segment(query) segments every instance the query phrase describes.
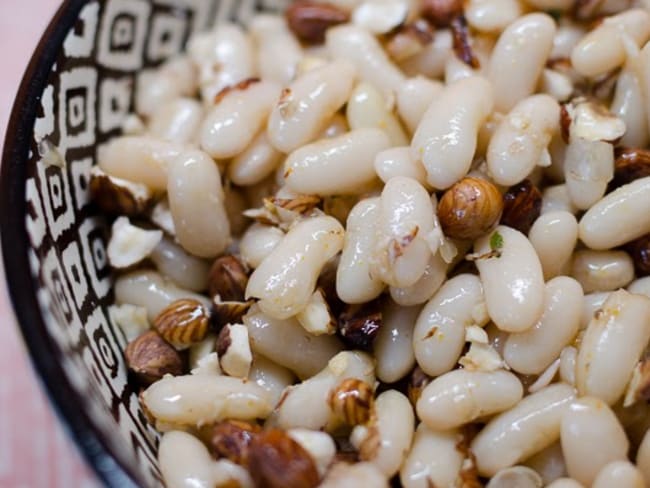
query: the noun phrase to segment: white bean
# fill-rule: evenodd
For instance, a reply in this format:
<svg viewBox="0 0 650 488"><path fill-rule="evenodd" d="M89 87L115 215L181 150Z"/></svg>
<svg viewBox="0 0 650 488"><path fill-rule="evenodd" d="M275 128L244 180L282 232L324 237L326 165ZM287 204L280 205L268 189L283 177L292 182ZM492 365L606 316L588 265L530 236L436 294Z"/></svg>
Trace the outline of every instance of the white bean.
<svg viewBox="0 0 650 488"><path fill-rule="evenodd" d="M613 178L614 168L614 152L613 145L607 142L587 140L579 137L573 137L567 146L564 161L564 175L569 196L573 204L579 209L587 209L603 197L607 188L608 182Z"/></svg>
<svg viewBox="0 0 650 488"><path fill-rule="evenodd" d="M569 100L574 91L574 85L572 79L567 75L556 70L544 68L539 84L540 91L549 95L559 102L564 102Z"/></svg>
<svg viewBox="0 0 650 488"><path fill-rule="evenodd" d="M432 430L446 430L456 428L482 417L495 414L509 409L518 403L523 397L523 388L521 383L515 375L506 371L483 372L460 369L448 372L436 378L424 388L416 406L417 413L421 420Z"/></svg>
<svg viewBox="0 0 650 488"><path fill-rule="evenodd" d="M334 336L325 335L313 336L306 331L294 318L283 320L272 318L253 307L243 318L243 323L248 327L251 348L255 353L260 354L277 364L293 371L300 378L311 377L323 369L331 358L335 356L343 347L339 340Z"/></svg>
<svg viewBox="0 0 650 488"><path fill-rule="evenodd" d="M398 176L390 179L383 189L380 198L379 230L371 270L372 274L391 286L400 287L408 287L417 282L422 276L432 253L430 242L431 235L435 225L435 211L428 193L417 181L411 178Z"/></svg>
<svg viewBox="0 0 650 488"><path fill-rule="evenodd" d="M599 397L610 405L614 404L623 394L636 364L643 352L650 338L650 323L647 319L650 314L650 299L640 295L634 295L619 289L609 295L602 308L589 323L579 348L576 367L576 382L579 394Z"/></svg>
<svg viewBox="0 0 650 488"><path fill-rule="evenodd" d="M161 273L169 277L177 284L181 287L193 291L201 292L207 288L208 278L210 267L209 263L203 260L187 254L184 249L179 246L170 238L164 237L152 252L150 258Z"/></svg>
<svg viewBox="0 0 650 488"><path fill-rule="evenodd" d="M237 185L244 186L257 184L262 181L276 170L279 166L283 158L283 154L278 151L270 144L266 131L261 131L252 141L246 149L235 157L228 166L228 178Z"/></svg>
<svg viewBox="0 0 650 488"><path fill-rule="evenodd" d="M249 26L249 30L257 48L257 60L258 70L261 77L284 85L290 82L294 77L298 63L303 57L302 49L299 43L289 30L285 20L281 15L259 14L253 18Z"/></svg>
<svg viewBox="0 0 650 488"><path fill-rule="evenodd" d="M341 300L347 303L365 303L379 296L384 288L384 284L377 278L372 276L370 272L371 267L370 258L375 245L379 222L379 197L362 200L353 207L347 219L345 239L342 252L336 274L336 291Z"/></svg>
<svg viewBox="0 0 650 488"><path fill-rule="evenodd" d="M560 365L559 374L561 381L573 386L575 385L575 374L577 354L577 350L574 346L569 346L564 348L560 354Z"/></svg>
<svg viewBox="0 0 650 488"><path fill-rule="evenodd" d="M537 164L545 164L549 157L547 148L555 131L559 128L560 106L551 96L541 94L530 96L517 103L499 125L491 138L487 151L487 161L488 169L495 182L502 185L513 185L525 179Z"/></svg>
<svg viewBox="0 0 650 488"><path fill-rule="evenodd" d="M543 482L539 474L533 470L525 466L515 466L503 469L496 473L490 480L486 486L486 488L542 488Z"/></svg>
<svg viewBox="0 0 650 488"><path fill-rule="evenodd" d="M563 417L561 424L561 443L569 476L587 486L591 485L601 468L613 461L626 459L629 443L624 430L614 413L602 400L590 397L583 397L573 403Z"/></svg>
<svg viewBox="0 0 650 488"><path fill-rule="evenodd" d="M647 203L650 199L650 176L638 179L611 192L590 208L581 218L579 224L579 236L581 241L591 249L602 250L617 247L650 232L650 214L647 210Z"/></svg>
<svg viewBox="0 0 650 488"><path fill-rule="evenodd" d="M378 379L386 383L392 383L398 381L411 371L416 363L413 348L413 332L417 318L421 308L417 306L411 307L402 307L388 300L382 307L382 323L374 342L374 352L377 363L376 370Z"/></svg>
<svg viewBox="0 0 650 488"><path fill-rule="evenodd" d="M584 36L587 31L582 25L565 17L560 20L553 42L553 48L550 55L550 59L566 59L570 57L573 49L580 41Z"/></svg>
<svg viewBox="0 0 650 488"><path fill-rule="evenodd" d="M235 87L224 96L209 112L203 122L200 135L201 148L216 159L224 159L233 157L245 150L251 143L262 127L280 95L280 85L264 81L259 82L254 81L243 88Z"/></svg>
<svg viewBox="0 0 650 488"><path fill-rule="evenodd" d="M373 386L375 379L374 375L373 360L369 355L356 351L343 351L332 358L321 372L297 385L290 387L286 390L282 400L276 408L269 420L269 424L284 429L295 428L336 430L340 421L334 416L329 399L332 391L344 380L350 378L356 378Z"/></svg>
<svg viewBox="0 0 650 488"><path fill-rule="evenodd" d="M421 161L425 167L429 184L438 189L448 188L463 177L470 168L476 149L478 131L492 110L492 87L485 78L475 76L463 79L444 88L441 94L431 103L418 126L411 144L411 154L414 160Z"/></svg>
<svg viewBox="0 0 650 488"><path fill-rule="evenodd" d="M377 154L390 146L390 140L384 131L374 128L362 128L334 138L321 140L301 147L290 154L284 164L286 186L298 193L323 195L356 194L365 192L377 178L374 167L374 160Z"/></svg>
<svg viewBox="0 0 650 488"><path fill-rule="evenodd" d="M226 87L234 85L243 80L253 77L255 73L255 50L251 40L241 27L233 23L219 23L214 31L198 34L189 41L187 49L190 56L199 69L199 75L202 99L206 105L211 105L216 95Z"/></svg>
<svg viewBox="0 0 650 488"><path fill-rule="evenodd" d="M581 250L574 254L571 270L571 275L579 281L586 293L598 291L610 291L624 287L630 283L634 278L634 268L632 260L626 252L622 251L603 251Z"/></svg>
<svg viewBox="0 0 650 488"><path fill-rule="evenodd" d="M255 270L249 279L246 291L246 298L258 298L260 308L271 316L281 319L287 318L299 312L306 305L314 291L317 279L325 263L339 252L343 248L344 229L335 218L327 216L320 216L300 221L290 230Z"/></svg>
<svg viewBox="0 0 650 488"><path fill-rule="evenodd" d="M360 458L365 461L369 461L379 468L387 477L391 477L398 472L411 446L415 428L415 418L412 407L407 397L395 390L387 390L380 394L375 401L375 420L368 426L357 426L353 431L351 437L352 442L360 451ZM357 445L357 436L362 439ZM357 432L363 432L359 436Z"/></svg>
<svg viewBox="0 0 650 488"><path fill-rule="evenodd" d="M295 378L292 372L288 369L274 362L259 354L255 354L248 377L249 380L255 383L270 394L272 405L277 405L285 389L294 383Z"/></svg>
<svg viewBox="0 0 650 488"><path fill-rule="evenodd" d="M546 488L584 488L584 486L578 482L570 478L564 478L564 477L556 480L549 484Z"/></svg>
<svg viewBox="0 0 650 488"><path fill-rule="evenodd" d="M413 346L417 362L424 372L432 376L438 376L452 369L460 357L465 341L465 325L484 325L487 321L482 284L477 276L466 274L462 274L451 279L445 283L425 306L417 320L413 335Z"/></svg>
<svg viewBox="0 0 650 488"><path fill-rule="evenodd" d="M564 211L555 211L542 214L534 223L529 232L529 239L536 251L541 263L545 281L561 274L569 262L576 244L578 235L578 224L576 218L571 213Z"/></svg>
<svg viewBox="0 0 650 488"><path fill-rule="evenodd" d="M167 191L177 239L181 246L190 253L200 257L214 257L223 251L230 242L230 226L224 204L224 195L218 166L207 154L198 150L186 150L168 161L168 176Z"/></svg>
<svg viewBox="0 0 650 488"><path fill-rule="evenodd" d="M517 19L506 28L499 38L493 51L488 69L490 80L494 88L494 106L497 111L507 112L520 100L532 94L551 51L556 29L555 23L551 17L542 13L531 13Z"/></svg>
<svg viewBox="0 0 650 488"><path fill-rule="evenodd" d="M396 98L397 110L399 115L411 134L415 132L423 116L431 102L442 92L444 85L437 81L419 75L406 80L398 86L396 93Z"/></svg>
<svg viewBox="0 0 650 488"><path fill-rule="evenodd" d="M193 96L196 92L198 81L198 74L192 61L186 56L177 56L169 59L157 69L144 71L138 74L136 85L135 104L136 112L140 115L149 116L155 112L160 106L181 96Z"/></svg>
<svg viewBox="0 0 650 488"><path fill-rule="evenodd" d="M639 47L643 45L650 37L650 14L643 9L631 9L620 14L605 18L600 25L584 36L571 52L571 63L574 69L582 75L592 77L605 73L622 65L626 59L625 37L627 37Z"/></svg>
<svg viewBox="0 0 650 488"><path fill-rule="evenodd" d="M389 138L392 146L404 146L409 142L405 133L398 119L389 108L387 101L380 91L368 82L361 82L356 86L351 95L346 107L346 114L349 125L351 129L369 128L378 128L383 130Z"/></svg>
<svg viewBox="0 0 650 488"><path fill-rule="evenodd" d="M243 235L239 243L239 247L242 258L247 264L253 268L257 268L284 237L284 232L276 227L255 223L249 227Z"/></svg>
<svg viewBox="0 0 650 488"><path fill-rule="evenodd" d="M626 130L620 141L621 146L634 147L646 147L649 141L648 120L646 97L643 92L642 63L638 54L636 57L629 59L617 80L615 93L611 105L611 113L625 122Z"/></svg>
<svg viewBox="0 0 650 488"><path fill-rule="evenodd" d="M421 163L412 158L409 145L408 146L392 147L381 152L376 155L374 163L375 170L380 179L385 183L391 178L397 176L403 176L413 178L423 185L427 185L425 170Z"/></svg>
<svg viewBox="0 0 650 488"><path fill-rule="evenodd" d="M475 253L479 256L488 255L492 251L490 243L495 235L500 236L502 245L498 251L498 257L479 258L476 262L484 288L487 307L490 317L500 329L510 332L522 332L532 327L542 314L544 297L544 280L540 261L530 241L520 231L502 225L497 227L493 233L477 240L474 246Z"/></svg>
<svg viewBox="0 0 650 488"><path fill-rule="evenodd" d="M158 460L165 484L169 488L214 488L216 482L214 472L214 461L207 449L201 441L192 435L181 431L171 431L163 434L158 450Z"/></svg>
<svg viewBox="0 0 650 488"><path fill-rule="evenodd" d="M427 488L432 485L444 487L453 486L457 479L462 466L464 455L456 448L459 437L459 431L451 430L440 432L430 430L424 423L420 423L416 430L412 447L400 471L400 479L404 488Z"/></svg>
<svg viewBox="0 0 650 488"><path fill-rule="evenodd" d="M148 136L122 136L110 140L105 146L101 146L98 151L98 165L103 171L112 176L137 183L141 183L155 191L165 191L167 184L167 164L169 159L182 153L183 146Z"/></svg>
<svg viewBox="0 0 650 488"><path fill-rule="evenodd" d="M340 60L332 62L318 68L309 71L300 76L289 85L283 92L278 103L272 111L268 121L267 132L269 140L273 146L281 152L288 153L315 139L338 110L346 103L352 90L356 72L355 68L350 62Z"/></svg>
<svg viewBox="0 0 650 488"><path fill-rule="evenodd" d="M441 256L440 251L430 257L423 274L417 282L410 286L401 288L397 287L390 287L389 290L391 297L397 304L404 306L410 306L423 304L429 300L445 281L447 270L449 266Z"/></svg>
<svg viewBox="0 0 650 488"><path fill-rule="evenodd" d="M421 75L433 79L439 78L443 76L447 59L453 54L452 47L453 43L452 39L452 35L449 29L436 29L433 36L433 41L425 46L419 53L401 62L400 67L408 76L417 76Z"/></svg>
<svg viewBox="0 0 650 488"><path fill-rule="evenodd" d="M626 289L631 293L642 295L646 296L650 298L650 276L647 277L639 278L633 281Z"/></svg>
<svg viewBox="0 0 650 488"><path fill-rule="evenodd" d="M148 387L143 394L143 400L150 413L158 420L178 425L199 426L225 419L251 420L257 418L265 418L270 414L273 407L270 394L255 383L237 378L226 376L198 375L187 375L183 376L167 376Z"/></svg>
<svg viewBox="0 0 650 488"><path fill-rule="evenodd" d="M193 142L200 125L203 115L203 109L200 103L194 99L186 98L178 98L162 105L153 112L149 121L148 128L150 134L164 140L183 144Z"/></svg>
<svg viewBox="0 0 650 488"><path fill-rule="evenodd" d="M404 74L391 61L376 38L369 31L357 26L349 24L330 28L326 34L326 46L331 58L346 60L354 64L357 68L361 79L372 84L381 90L386 97L391 96L398 88L405 78Z"/></svg>
<svg viewBox="0 0 650 488"><path fill-rule="evenodd" d="M504 349L504 358L510 367L521 374L541 374L552 362L558 358L563 348L571 342L578 332L581 318L583 293L580 284L572 278L561 276L551 280L546 284L544 294L544 311L536 324L524 332L511 334L506 341Z"/></svg>
<svg viewBox="0 0 650 488"><path fill-rule="evenodd" d="M516 0L470 0L465 8L465 15L470 26L480 32L495 33L501 32L510 24L522 15L523 11L521 3Z"/></svg>
<svg viewBox="0 0 650 488"><path fill-rule="evenodd" d="M642 473L634 465L628 461L614 461L603 468L594 481L591 488L644 488L645 484Z"/></svg>
<svg viewBox="0 0 650 488"><path fill-rule="evenodd" d="M514 465L550 445L559 438L561 418L575 398L574 388L564 384L554 384L526 397L514 407L492 419L474 439L471 444L471 448L476 457L479 474L486 476L491 476L501 469Z"/></svg>
<svg viewBox="0 0 650 488"><path fill-rule="evenodd" d="M550 186L544 189L543 193L541 214L559 211L565 211L574 215L578 212L578 210L573 203L570 198L566 184L559 184L561 185Z"/></svg>
<svg viewBox="0 0 650 488"><path fill-rule="evenodd" d="M210 301L204 296L178 287L171 281L164 278L156 271L140 270L119 276L115 282L114 288L116 304L131 304L143 307L147 310L147 317L151 321L165 308L174 301L186 298L191 298L200 301L206 308L210 308Z"/></svg>
<svg viewBox="0 0 650 488"><path fill-rule="evenodd" d="M368 462L358 462L353 464L349 464L344 462L335 463L319 486L319 488L356 488L360 487L389 488L388 481L382 472L374 465Z"/></svg>
<svg viewBox="0 0 650 488"><path fill-rule="evenodd" d="M548 484L562 477L567 475L563 452L562 451L561 443L557 441L525 461L525 465L539 473L544 483Z"/></svg>
<svg viewBox="0 0 650 488"><path fill-rule="evenodd" d="M636 464L638 468L642 474L645 481L646 485L650 485L650 429L644 435L641 443L636 454Z"/></svg>
<svg viewBox="0 0 650 488"><path fill-rule="evenodd" d="M595 293L585 294L583 299L581 323L580 328L585 329L593 318L596 312L601 309L605 301L609 296L611 292L597 292Z"/></svg>

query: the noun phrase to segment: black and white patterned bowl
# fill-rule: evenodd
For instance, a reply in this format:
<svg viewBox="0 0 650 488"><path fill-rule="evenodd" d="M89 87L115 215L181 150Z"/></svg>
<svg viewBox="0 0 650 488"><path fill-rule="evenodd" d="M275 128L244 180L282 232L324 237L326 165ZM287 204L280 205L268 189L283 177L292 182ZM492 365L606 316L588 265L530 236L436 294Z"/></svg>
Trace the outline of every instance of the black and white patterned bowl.
<svg viewBox="0 0 650 488"><path fill-rule="evenodd" d="M106 257L104 221L88 199L89 170L95 162L97 146L118 133L123 118L132 110L137 73L152 67L181 50L192 33L229 18L245 23L256 10L279 10L288 0L66 0L43 36L31 60L17 96L6 137L0 184L0 227L6 275L10 296L33 362L52 401L85 456L102 480L108 485L118 487L160 485L160 475L156 462L157 437L139 409L136 392L129 386L122 351L126 341L120 329L111 322L106 309L112 300L112 281ZM61 165L42 155L45 148L55 148L62 157Z"/></svg>

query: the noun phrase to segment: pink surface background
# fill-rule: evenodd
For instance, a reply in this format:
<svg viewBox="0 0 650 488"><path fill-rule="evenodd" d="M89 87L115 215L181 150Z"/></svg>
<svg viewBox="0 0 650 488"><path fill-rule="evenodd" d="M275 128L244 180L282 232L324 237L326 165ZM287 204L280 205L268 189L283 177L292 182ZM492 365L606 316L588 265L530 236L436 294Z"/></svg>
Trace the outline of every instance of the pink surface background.
<svg viewBox="0 0 650 488"><path fill-rule="evenodd" d="M47 487L84 488L93 488L99 485L94 476L84 464L72 441L67 437L40 387L33 371L17 328L7 295L2 264L0 260L0 488L43 488ZM21 78L30 56L47 24L60 4L60 0L0 0L0 58L3 64L0 73L0 131L3 141L10 110Z"/></svg>

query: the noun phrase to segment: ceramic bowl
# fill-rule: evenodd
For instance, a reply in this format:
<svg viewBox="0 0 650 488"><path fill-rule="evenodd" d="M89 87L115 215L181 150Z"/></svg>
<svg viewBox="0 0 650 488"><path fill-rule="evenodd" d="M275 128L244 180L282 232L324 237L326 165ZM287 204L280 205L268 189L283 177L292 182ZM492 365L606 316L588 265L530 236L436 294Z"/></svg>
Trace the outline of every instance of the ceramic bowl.
<svg viewBox="0 0 650 488"><path fill-rule="evenodd" d="M53 404L90 465L107 485L117 487L161 485L156 459L157 435L146 421L138 403L137 392L129 384L122 352L126 342L121 330L110 321L106 308L112 303L112 278L106 256L106 224L88 197L89 172L96 159L98 146L119 133L121 122L133 108L136 76L182 50L191 34L228 19L245 23L255 11L282 9L287 0L67 0L48 26L29 64L15 102L5 142L0 183L0 231L9 294L33 362Z"/></svg>

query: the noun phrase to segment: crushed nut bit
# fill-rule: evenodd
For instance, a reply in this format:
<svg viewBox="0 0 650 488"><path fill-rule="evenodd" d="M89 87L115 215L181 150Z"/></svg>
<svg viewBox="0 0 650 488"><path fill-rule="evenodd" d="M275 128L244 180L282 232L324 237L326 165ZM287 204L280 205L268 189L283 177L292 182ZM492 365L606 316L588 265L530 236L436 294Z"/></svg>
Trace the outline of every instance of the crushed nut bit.
<svg viewBox="0 0 650 488"><path fill-rule="evenodd" d="M163 338L178 350L182 350L187 348L193 344L203 340L207 334L209 329L209 316L203 305L199 301L192 299L181 299L173 302L161 312L153 321L153 326Z"/></svg>
<svg viewBox="0 0 650 488"><path fill-rule="evenodd" d="M296 315L297 319L304 328L313 335L334 334L336 331L336 322L325 299L323 290L317 289L312 296L303 310Z"/></svg>
<svg viewBox="0 0 650 488"><path fill-rule="evenodd" d="M164 198L157 203L152 209L149 217L150 221L170 236L176 236L176 231L168 200Z"/></svg>
<svg viewBox="0 0 650 488"><path fill-rule="evenodd" d="M244 302L245 298L245 290L248 282L249 274L249 269L240 258L231 254L219 257L214 262L209 273L208 288L211 297L219 297L221 301L228 302L232 301L237 302Z"/></svg>
<svg viewBox="0 0 650 488"><path fill-rule="evenodd" d="M381 326L382 320L382 313L377 300L361 305L348 305L338 318L338 326L339 332L345 342L354 347L362 349L368 349L372 344Z"/></svg>
<svg viewBox="0 0 650 488"><path fill-rule="evenodd" d="M471 45L468 26L465 17L462 15L458 15L452 19L450 25L453 37L453 48L455 53L458 58L471 68L476 69L480 68L480 64L478 59L474 54Z"/></svg>
<svg viewBox="0 0 650 488"><path fill-rule="evenodd" d="M626 129L625 122L621 119L611 114L605 106L599 103L582 98L578 98L564 105L571 120L569 139L578 138L584 139L590 141L600 141L613 142L621 138L624 134Z"/></svg>
<svg viewBox="0 0 650 488"><path fill-rule="evenodd" d="M421 3L421 15L438 27L446 27L450 25L453 19L463 13L463 5L461 0L423 0Z"/></svg>
<svg viewBox="0 0 650 488"><path fill-rule="evenodd" d="M527 235L535 220L539 217L541 212L542 200L542 195L539 189L529 180L527 179L509 188L503 196L504 207L501 219L501 223L518 230Z"/></svg>
<svg viewBox="0 0 650 488"><path fill-rule="evenodd" d="M242 323L242 318L254 303L253 300L243 302L235 301L222 301L218 295L215 295L213 299L213 307L212 320L216 330L220 330L224 326L228 324Z"/></svg>
<svg viewBox="0 0 650 488"><path fill-rule="evenodd" d="M616 150L616 155L614 171L614 177L608 187L608 191L612 191L617 188L633 181L650 175L650 150L638 148L621 148Z"/></svg>
<svg viewBox="0 0 650 488"><path fill-rule="evenodd" d="M236 420L227 420L218 423L210 427L206 436L208 447L211 453L216 459L225 458L237 464L244 466L248 466L250 448L253 438L262 430L258 425Z"/></svg>
<svg viewBox="0 0 650 488"><path fill-rule="evenodd" d="M634 263L635 269L638 277L643 276L650 275L650 234L647 234L627 244L625 248L630 255Z"/></svg>
<svg viewBox="0 0 650 488"><path fill-rule="evenodd" d="M107 247L107 254L111 265L115 268L126 268L138 263L148 257L161 240L163 236L162 230L146 230L131 224L128 217L118 217L112 225L111 237Z"/></svg>
<svg viewBox="0 0 650 488"><path fill-rule="evenodd" d="M342 420L349 426L354 426L364 424L370 420L374 406L374 393L372 387L365 382L355 378L348 378L341 382L330 394L328 402L333 412L334 416Z"/></svg>
<svg viewBox="0 0 650 488"><path fill-rule="evenodd" d="M623 404L624 408L630 406L641 400L646 402L650 401L650 358L644 358L637 364L634 370L630 381L627 388Z"/></svg>
<svg viewBox="0 0 650 488"><path fill-rule="evenodd" d="M162 378L165 374L178 375L183 374L183 362L179 353L154 331L150 330L142 334L128 344L125 350L125 357L128 368L135 373L138 378L144 385L148 385Z"/></svg>
<svg viewBox="0 0 650 488"><path fill-rule="evenodd" d="M132 182L109 175L103 171L97 166L93 166L90 172L89 192L92 200L102 211L109 215L118 215L130 217L141 215L147 211L153 202L153 196L149 188L142 184Z"/></svg>
<svg viewBox="0 0 650 488"><path fill-rule="evenodd" d="M307 1L296 1L285 10L285 14L289 27L294 34L302 41L309 44L320 44L324 42L326 30L335 25L347 22L350 18L348 13L332 5L324 3Z"/></svg>
<svg viewBox="0 0 650 488"><path fill-rule="evenodd" d="M399 62L414 56L419 53L429 44L433 41L433 30L430 24L423 19L419 19L405 24L396 29L390 36L386 44L386 50L393 59Z"/></svg>
<svg viewBox="0 0 650 488"><path fill-rule="evenodd" d="M458 363L469 371L476 371L491 372L500 369L509 369L508 367L499 354L491 345L477 342L472 342L469 351L459 359Z"/></svg>
<svg viewBox="0 0 650 488"><path fill-rule="evenodd" d="M249 469L256 486L267 488L315 488L319 483L319 475L315 463L307 451L287 434L279 429L271 429L257 434L252 440L249 451Z"/></svg>
<svg viewBox="0 0 650 488"><path fill-rule="evenodd" d="M120 305L111 305L108 310L110 320L119 327L123 331L127 341L131 341L143 333L150 329L150 325L147 316L147 308L129 304L122 304Z"/></svg>
<svg viewBox="0 0 650 488"><path fill-rule="evenodd" d="M248 331L247 327L241 324L228 325L224 327L220 332L216 344L216 351L220 359L220 364L223 371L230 376L242 378L247 378L252 364L252 353L250 348Z"/></svg>
<svg viewBox="0 0 650 488"><path fill-rule="evenodd" d="M407 387L407 395L413 406L415 406L420 397L423 390L433 379L428 375L417 365L410 374Z"/></svg>

